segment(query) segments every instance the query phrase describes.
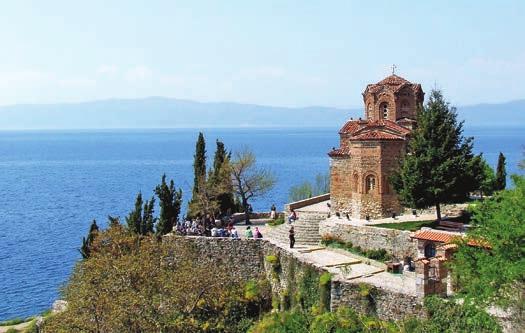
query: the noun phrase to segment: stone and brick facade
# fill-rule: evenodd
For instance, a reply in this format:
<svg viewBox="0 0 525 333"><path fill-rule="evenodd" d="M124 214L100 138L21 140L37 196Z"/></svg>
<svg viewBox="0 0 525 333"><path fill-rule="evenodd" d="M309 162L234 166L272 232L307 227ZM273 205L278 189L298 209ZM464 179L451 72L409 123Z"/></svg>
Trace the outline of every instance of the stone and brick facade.
<svg viewBox="0 0 525 333"><path fill-rule="evenodd" d="M400 213L401 207L395 193L389 183L389 177L398 165L405 152L407 143L415 123L417 109L423 102L424 94L419 84L414 84L396 75L392 75L377 83L368 85L363 93L365 108L365 119L353 120L348 121L340 130L340 147L329 152L330 160L331 190L331 203L333 212L348 214L355 218L379 218Z"/></svg>

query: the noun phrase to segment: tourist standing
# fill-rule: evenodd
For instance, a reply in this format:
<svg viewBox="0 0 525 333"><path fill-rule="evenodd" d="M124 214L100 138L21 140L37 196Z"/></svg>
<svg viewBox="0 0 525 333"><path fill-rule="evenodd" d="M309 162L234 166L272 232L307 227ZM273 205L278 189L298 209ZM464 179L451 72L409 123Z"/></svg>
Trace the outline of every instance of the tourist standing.
<svg viewBox="0 0 525 333"><path fill-rule="evenodd" d="M289 238L290 244L290 248L293 248L295 243L295 235L294 228L295 227L291 226L289 232Z"/></svg>
<svg viewBox="0 0 525 333"><path fill-rule="evenodd" d="M276 208L274 204L273 203L271 207L270 218L273 220L277 219L276 218Z"/></svg>
<svg viewBox="0 0 525 333"><path fill-rule="evenodd" d="M245 233L245 237L248 238L253 238L253 233L249 225L246 229Z"/></svg>

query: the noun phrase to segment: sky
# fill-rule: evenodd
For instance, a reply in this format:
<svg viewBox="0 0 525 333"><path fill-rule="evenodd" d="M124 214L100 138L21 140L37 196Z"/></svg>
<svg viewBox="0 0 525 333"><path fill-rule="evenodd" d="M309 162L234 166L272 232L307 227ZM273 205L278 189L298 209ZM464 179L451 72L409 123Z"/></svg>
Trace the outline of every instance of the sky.
<svg viewBox="0 0 525 333"><path fill-rule="evenodd" d="M392 72L392 64L396 64L396 74L423 85L425 91L437 86L454 105L494 103L525 98L525 1L269 1L138 1L128 0L52 1L17 1L2 1L0 16L0 105L35 103L77 102L111 98L134 98L161 96L202 101L224 101L283 106L317 106L356 107L362 104L362 92L367 84L377 82Z"/></svg>

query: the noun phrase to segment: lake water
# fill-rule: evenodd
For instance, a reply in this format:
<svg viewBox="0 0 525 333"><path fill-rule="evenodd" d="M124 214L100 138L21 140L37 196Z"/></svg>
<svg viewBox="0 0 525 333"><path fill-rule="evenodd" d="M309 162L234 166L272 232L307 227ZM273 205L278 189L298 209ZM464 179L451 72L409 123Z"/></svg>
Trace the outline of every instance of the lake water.
<svg viewBox="0 0 525 333"><path fill-rule="evenodd" d="M153 194L153 189L164 173L183 189L185 203L191 195L193 153L198 130L128 130L124 131L90 131L0 132L0 320L21 316L33 315L47 309L58 296L59 286L65 282L79 256L78 248L93 218L105 226L107 214L124 217L133 205L136 194L140 190L147 198ZM286 202L290 186L306 180L313 180L316 174L328 172L327 152L338 143L337 128L327 129L225 129L204 130L208 154L212 158L217 137L223 140L228 148L234 150L246 146L254 151L261 165L271 168L278 178L277 186L268 196L253 202L254 210L268 210L273 202L280 208ZM508 172L517 172L517 163L521 159L525 137L525 128L485 129L467 129L466 134L475 137L475 150L483 152L490 164L495 166L500 150L506 155Z"/></svg>

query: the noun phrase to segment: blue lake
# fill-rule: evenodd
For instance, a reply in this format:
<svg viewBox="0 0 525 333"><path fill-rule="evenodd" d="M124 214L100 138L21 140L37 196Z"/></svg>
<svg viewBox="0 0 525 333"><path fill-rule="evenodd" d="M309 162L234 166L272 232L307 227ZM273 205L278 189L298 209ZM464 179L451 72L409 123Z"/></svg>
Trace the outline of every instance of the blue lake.
<svg viewBox="0 0 525 333"><path fill-rule="evenodd" d="M68 131L42 131L0 132L0 320L37 314L48 308L59 295L59 288L65 282L79 256L78 248L93 218L105 226L107 214L124 217L133 205L136 194L140 190L147 198L153 194L153 189L165 172L183 190L186 203L191 195L193 153L198 130L182 130ZM223 140L228 148L234 150L247 146L255 152L259 163L272 169L278 178L277 186L268 196L252 203L255 210L268 210L273 202L280 208L286 202L290 186L306 180L313 180L316 174L328 172L328 151L338 144L337 128L327 129L214 129L204 130L209 158L214 154L216 138ZM467 128L466 134L475 137L475 150L483 152L490 164L494 167L500 150L506 155L508 172L518 172L517 163L521 160L525 138L525 127L493 129L483 128Z"/></svg>

